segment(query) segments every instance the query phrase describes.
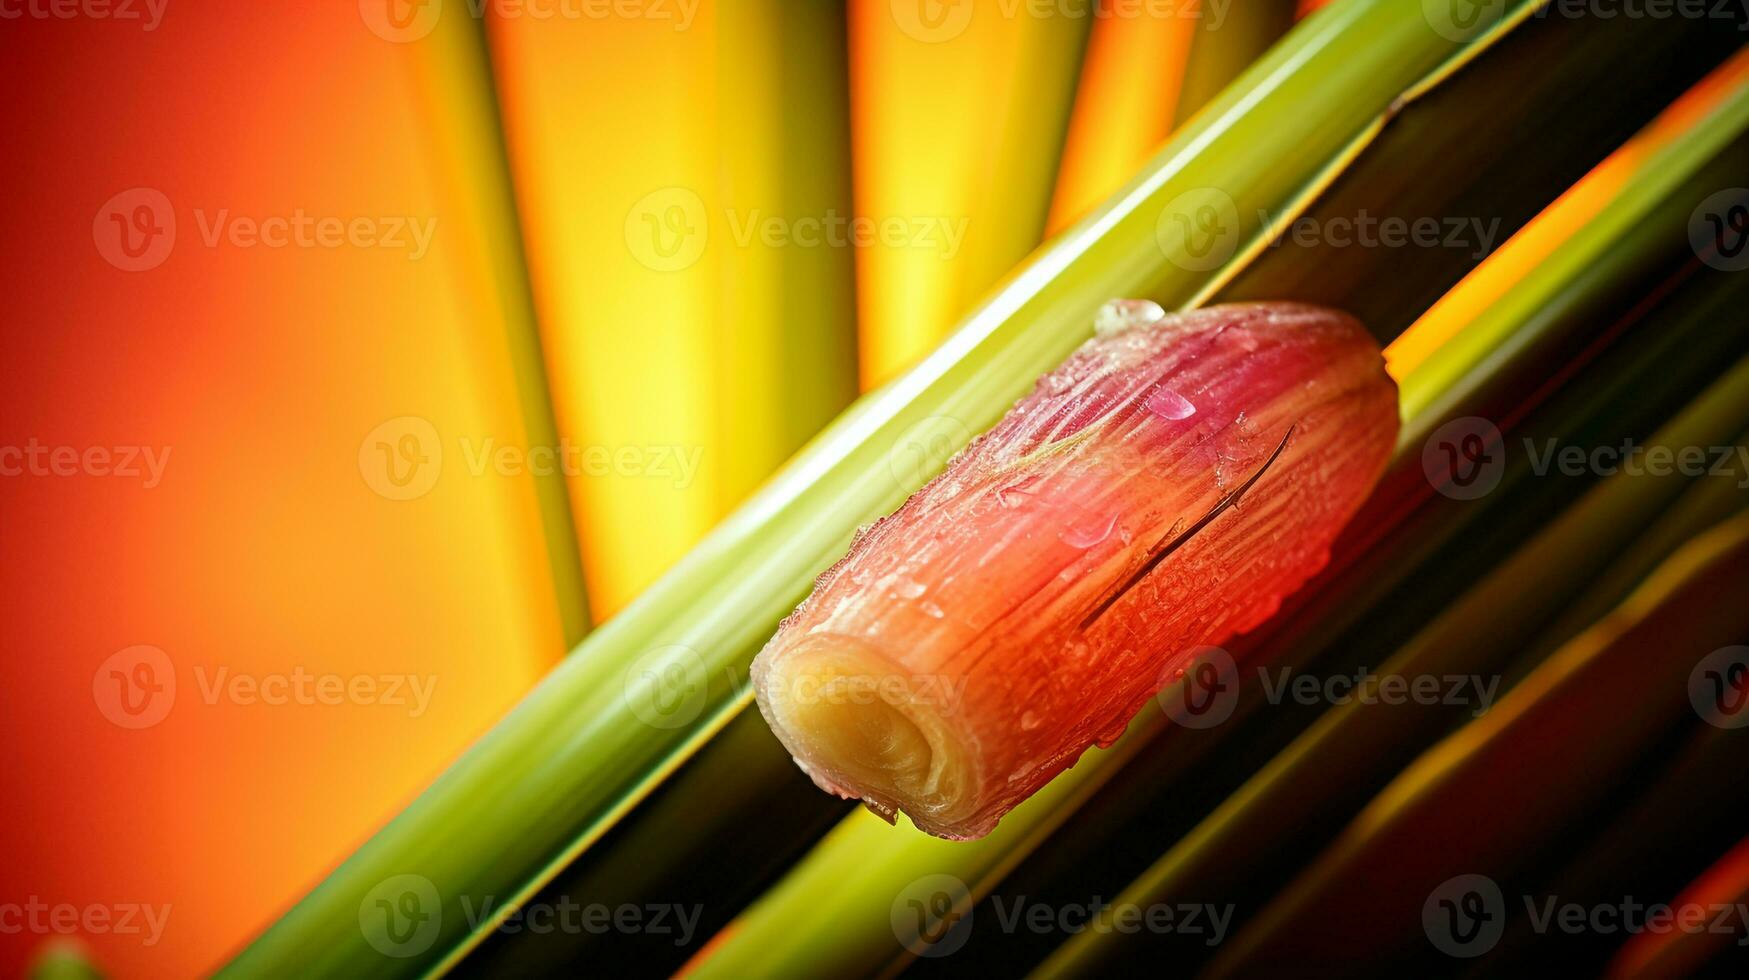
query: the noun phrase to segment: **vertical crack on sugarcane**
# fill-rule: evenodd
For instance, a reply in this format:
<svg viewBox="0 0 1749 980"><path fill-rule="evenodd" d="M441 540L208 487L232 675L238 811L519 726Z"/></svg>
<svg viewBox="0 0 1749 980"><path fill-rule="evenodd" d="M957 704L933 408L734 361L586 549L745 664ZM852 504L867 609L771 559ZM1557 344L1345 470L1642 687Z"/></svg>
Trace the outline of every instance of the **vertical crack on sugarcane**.
<svg viewBox="0 0 1749 980"><path fill-rule="evenodd" d="M1200 519L1180 534L1163 544L1127 579L1081 621L1080 630L1087 630L1120 599L1143 580L1167 558L1226 510L1237 504L1240 498L1261 479L1282 454L1294 432L1295 426L1291 424L1279 444L1258 470L1241 485L1219 501Z"/></svg>

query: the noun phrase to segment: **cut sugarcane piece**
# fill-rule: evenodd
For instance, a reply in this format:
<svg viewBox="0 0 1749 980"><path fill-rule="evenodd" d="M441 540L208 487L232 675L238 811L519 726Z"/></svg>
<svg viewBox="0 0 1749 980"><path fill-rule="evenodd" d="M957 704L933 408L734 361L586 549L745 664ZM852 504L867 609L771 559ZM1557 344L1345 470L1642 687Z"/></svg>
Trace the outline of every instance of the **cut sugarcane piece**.
<svg viewBox="0 0 1749 980"><path fill-rule="evenodd" d="M1293 304L1244 304L1169 316L1147 301L1117 301L1102 309L1092 338L895 513L866 529L754 661L752 673L758 706L798 763L822 789L862 801L889 819L903 810L920 829L944 838L975 839L1094 744L1110 745L1145 701L1182 675L1199 650L1258 625L1326 562L1328 546L1383 470L1397 432L1396 392L1373 339L1350 316Z"/></svg>

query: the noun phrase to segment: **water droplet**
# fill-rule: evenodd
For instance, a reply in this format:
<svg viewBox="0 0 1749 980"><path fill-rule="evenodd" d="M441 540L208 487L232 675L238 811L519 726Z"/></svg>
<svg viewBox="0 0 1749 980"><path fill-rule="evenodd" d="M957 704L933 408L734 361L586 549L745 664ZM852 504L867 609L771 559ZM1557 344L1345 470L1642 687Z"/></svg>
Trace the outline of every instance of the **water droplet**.
<svg viewBox="0 0 1749 980"><path fill-rule="evenodd" d="M1030 731L1036 729L1042 721L1034 711L1027 711L1021 716L1020 725L1023 731Z"/></svg>
<svg viewBox="0 0 1749 980"><path fill-rule="evenodd" d="M1257 339L1251 331L1243 327L1228 327L1221 332L1221 339L1232 346L1247 352L1256 351L1259 345Z"/></svg>
<svg viewBox="0 0 1749 980"><path fill-rule="evenodd" d="M925 586L921 583L911 579L899 579L894 586L894 592L902 599L915 599L923 595L926 590Z"/></svg>
<svg viewBox="0 0 1749 980"><path fill-rule="evenodd" d="M1033 482L1032 477L997 489L996 496L999 506L1010 509L1020 506L1024 499L1033 495L1026 489Z"/></svg>
<svg viewBox="0 0 1749 980"><path fill-rule="evenodd" d="M1196 408L1190 401L1171 389L1162 387L1150 394L1144 402L1146 408L1155 415L1164 419L1176 421L1188 418L1196 413Z"/></svg>
<svg viewBox="0 0 1749 980"><path fill-rule="evenodd" d="M932 618L939 619L944 617L944 610L938 605L930 601L926 600L919 604L919 609L926 615Z"/></svg>
<svg viewBox="0 0 1749 980"><path fill-rule="evenodd" d="M1159 304L1149 300L1112 300L1101 306L1095 318L1094 326L1096 334L1101 337L1113 337L1136 327L1156 322L1165 316L1165 311Z"/></svg>
<svg viewBox="0 0 1749 980"><path fill-rule="evenodd" d="M1092 519L1066 529L1060 535L1061 540L1072 547L1085 550L1094 547L1109 538L1115 524L1115 513L1108 513L1104 517Z"/></svg>

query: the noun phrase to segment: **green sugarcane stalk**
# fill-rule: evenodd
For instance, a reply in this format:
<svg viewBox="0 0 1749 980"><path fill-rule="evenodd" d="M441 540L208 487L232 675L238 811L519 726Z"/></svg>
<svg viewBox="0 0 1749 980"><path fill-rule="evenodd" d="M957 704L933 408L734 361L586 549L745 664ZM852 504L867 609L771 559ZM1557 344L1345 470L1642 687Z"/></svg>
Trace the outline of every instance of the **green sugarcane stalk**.
<svg viewBox="0 0 1749 980"><path fill-rule="evenodd" d="M463 213L457 226L480 230L479 240L469 239L466 259L486 269L504 331L526 446L558 446L557 426L507 154L503 127L483 21L472 17L443 18L410 59L417 74L416 85L433 94L422 106L442 107L423 120L445 199ZM575 521L563 472L535 470L531 477L562 635L567 651L581 641L591 624Z"/></svg>

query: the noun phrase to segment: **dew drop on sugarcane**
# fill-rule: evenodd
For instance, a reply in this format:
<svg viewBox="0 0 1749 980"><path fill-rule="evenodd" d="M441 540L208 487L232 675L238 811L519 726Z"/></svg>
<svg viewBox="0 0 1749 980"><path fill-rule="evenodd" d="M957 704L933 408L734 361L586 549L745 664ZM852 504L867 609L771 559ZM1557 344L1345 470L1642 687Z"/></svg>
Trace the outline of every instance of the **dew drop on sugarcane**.
<svg viewBox="0 0 1749 980"><path fill-rule="evenodd" d="M915 599L921 597L925 591L925 586L920 582L910 579L899 579L894 586L894 592L902 599Z"/></svg>
<svg viewBox="0 0 1749 980"><path fill-rule="evenodd" d="M1029 731L1036 729L1042 721L1035 711L1026 711L1022 716L1020 720L1020 725L1022 730Z"/></svg>
<svg viewBox="0 0 1749 980"><path fill-rule="evenodd" d="M1094 325L1096 334L1101 337L1112 337L1138 327L1156 322L1165 316L1165 311L1159 304L1149 300L1122 299L1109 301L1101 307L1096 315Z"/></svg>
<svg viewBox="0 0 1749 980"><path fill-rule="evenodd" d="M1172 389L1162 387L1150 394L1145 401L1145 407L1153 414L1163 419L1174 421L1182 420L1190 417L1196 413L1196 407L1187 399Z"/></svg>
<svg viewBox="0 0 1749 980"><path fill-rule="evenodd" d="M1229 327L1220 333L1220 340L1224 343L1235 349L1247 352L1257 351L1258 343L1256 336L1249 330L1243 327Z"/></svg>
<svg viewBox="0 0 1749 980"><path fill-rule="evenodd" d="M1079 523L1064 530L1060 535L1061 539L1072 547L1083 550L1091 548L1101 543L1110 537L1116 520L1116 513L1108 513L1104 517Z"/></svg>
<svg viewBox="0 0 1749 980"><path fill-rule="evenodd" d="M920 611L931 618L936 619L940 619L944 617L945 613L941 607L933 602L926 600L919 605Z"/></svg>

